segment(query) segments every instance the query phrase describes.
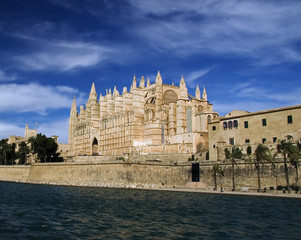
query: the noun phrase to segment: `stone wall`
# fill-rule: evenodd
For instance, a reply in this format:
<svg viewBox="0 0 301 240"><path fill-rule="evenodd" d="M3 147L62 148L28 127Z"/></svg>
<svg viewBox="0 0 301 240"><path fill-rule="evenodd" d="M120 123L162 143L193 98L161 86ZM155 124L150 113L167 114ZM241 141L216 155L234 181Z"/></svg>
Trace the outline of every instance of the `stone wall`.
<svg viewBox="0 0 301 240"><path fill-rule="evenodd" d="M28 179L30 173L31 167L32 166L6 166L0 165L0 180L3 181L7 181L22 182L26 182Z"/></svg>
<svg viewBox="0 0 301 240"><path fill-rule="evenodd" d="M39 164L33 165L28 179L29 182L74 185L102 186L115 187L127 187L131 185L145 187L156 187L166 185L172 186L173 185L184 185L190 181L190 165L184 165L180 166L172 165L165 165L153 163L154 164L142 164L122 163L112 162L110 163L97 163L95 164L75 163Z"/></svg>
<svg viewBox="0 0 301 240"><path fill-rule="evenodd" d="M184 186L191 181L191 162L181 163L174 163L164 164L160 162L138 163L134 163L119 161L111 161L95 163L84 162L70 163L41 163L30 166L0 166L0 180L7 181L42 183L64 185L94 186L109 187L130 187L155 188L165 186L171 187L175 186ZM257 188L257 173L254 164L247 164L243 162L239 162L235 167L235 173L236 189L239 190L243 187L248 187L254 190ZM282 163L277 163L276 166L277 171L273 171L271 165L266 164L263 169L261 181L262 189L265 187L268 189L273 186L276 190L277 185L286 185ZM202 186L206 189L212 190L214 186L213 170L212 165L216 162L210 161L200 163L200 181ZM218 186L222 183L226 190L232 190L231 169L231 163L223 163L222 167L224 171L224 177L218 179ZM291 185L295 182L295 173L294 169L290 167L289 169Z"/></svg>

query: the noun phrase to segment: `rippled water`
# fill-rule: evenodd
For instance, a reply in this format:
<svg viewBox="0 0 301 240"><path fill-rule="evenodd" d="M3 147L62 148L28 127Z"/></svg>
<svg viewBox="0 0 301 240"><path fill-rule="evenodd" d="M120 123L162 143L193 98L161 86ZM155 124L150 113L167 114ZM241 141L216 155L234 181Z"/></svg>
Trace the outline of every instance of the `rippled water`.
<svg viewBox="0 0 301 240"><path fill-rule="evenodd" d="M54 186L13 183L0 182L0 239L7 239L301 239L301 199L291 199L219 195L192 193L120 189L112 189Z"/></svg>

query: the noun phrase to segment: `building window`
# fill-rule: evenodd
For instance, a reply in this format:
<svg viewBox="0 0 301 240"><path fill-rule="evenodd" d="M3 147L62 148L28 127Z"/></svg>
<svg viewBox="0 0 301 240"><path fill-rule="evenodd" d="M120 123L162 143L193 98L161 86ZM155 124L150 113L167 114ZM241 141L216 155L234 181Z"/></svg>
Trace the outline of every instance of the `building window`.
<svg viewBox="0 0 301 240"><path fill-rule="evenodd" d="M224 122L223 125L223 129L226 130L227 128L227 122Z"/></svg>
<svg viewBox="0 0 301 240"><path fill-rule="evenodd" d="M247 144L250 143L250 139L245 139L245 143Z"/></svg>
<svg viewBox="0 0 301 240"><path fill-rule="evenodd" d="M228 124L228 128L231 129L232 129L232 121L229 121Z"/></svg>
<svg viewBox="0 0 301 240"><path fill-rule="evenodd" d="M267 124L267 123L266 119L262 119L262 126L266 126Z"/></svg>
<svg viewBox="0 0 301 240"><path fill-rule="evenodd" d="M230 145L234 145L235 143L234 142L234 138L229 138L229 143Z"/></svg>
<svg viewBox="0 0 301 240"><path fill-rule="evenodd" d="M236 120L233 121L233 126L234 128L238 128L238 121Z"/></svg>
<svg viewBox="0 0 301 240"><path fill-rule="evenodd" d="M290 116L287 116L287 122L288 124L292 124L293 122L293 120L292 115L288 115Z"/></svg>
<svg viewBox="0 0 301 240"><path fill-rule="evenodd" d="M273 137L273 143L276 143L277 141L277 137Z"/></svg>
<svg viewBox="0 0 301 240"><path fill-rule="evenodd" d="M244 128L248 128L248 121L244 121Z"/></svg>
<svg viewBox="0 0 301 240"><path fill-rule="evenodd" d="M262 138L262 142L263 144L266 143L266 138Z"/></svg>
<svg viewBox="0 0 301 240"><path fill-rule="evenodd" d="M216 130L216 126L213 126L212 129L214 132Z"/></svg>
<svg viewBox="0 0 301 240"><path fill-rule="evenodd" d="M213 145L213 149L214 148L217 146Z"/></svg>

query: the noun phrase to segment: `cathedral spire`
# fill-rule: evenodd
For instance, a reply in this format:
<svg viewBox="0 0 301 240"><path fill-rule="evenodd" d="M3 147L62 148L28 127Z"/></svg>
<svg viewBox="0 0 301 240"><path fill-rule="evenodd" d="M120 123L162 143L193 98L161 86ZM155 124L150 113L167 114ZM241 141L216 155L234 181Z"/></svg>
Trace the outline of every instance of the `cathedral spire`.
<svg viewBox="0 0 301 240"><path fill-rule="evenodd" d="M150 86L150 78L148 76L147 83L147 87Z"/></svg>
<svg viewBox="0 0 301 240"><path fill-rule="evenodd" d="M188 92L185 81L183 75L181 78L180 84L179 88L180 86L180 95L181 99L187 99L188 97Z"/></svg>
<svg viewBox="0 0 301 240"><path fill-rule="evenodd" d="M136 77L135 74L133 78L132 88L135 89L137 88L137 84Z"/></svg>
<svg viewBox="0 0 301 240"><path fill-rule="evenodd" d="M144 76L142 76L139 86L140 88L144 88L145 86L145 81Z"/></svg>
<svg viewBox="0 0 301 240"><path fill-rule="evenodd" d="M198 84L195 91L195 98L199 100L200 100L201 96L200 90Z"/></svg>
<svg viewBox="0 0 301 240"><path fill-rule="evenodd" d="M89 102L93 101L96 102L97 102L97 94L95 89L95 85L93 81L91 89L89 96Z"/></svg>
<svg viewBox="0 0 301 240"><path fill-rule="evenodd" d="M116 86L114 86L113 95L114 97L119 95L119 91L117 90Z"/></svg>
<svg viewBox="0 0 301 240"><path fill-rule="evenodd" d="M203 91L202 98L207 101L207 95L206 90L204 85Z"/></svg>
<svg viewBox="0 0 301 240"><path fill-rule="evenodd" d="M158 84L162 84L162 78L159 70L156 77L156 81L154 81Z"/></svg>
<svg viewBox="0 0 301 240"><path fill-rule="evenodd" d="M183 75L182 75L180 83L180 88L186 88L186 85Z"/></svg>
<svg viewBox="0 0 301 240"><path fill-rule="evenodd" d="M71 117L76 117L77 115L77 109L75 95L73 100L71 109L70 114Z"/></svg>

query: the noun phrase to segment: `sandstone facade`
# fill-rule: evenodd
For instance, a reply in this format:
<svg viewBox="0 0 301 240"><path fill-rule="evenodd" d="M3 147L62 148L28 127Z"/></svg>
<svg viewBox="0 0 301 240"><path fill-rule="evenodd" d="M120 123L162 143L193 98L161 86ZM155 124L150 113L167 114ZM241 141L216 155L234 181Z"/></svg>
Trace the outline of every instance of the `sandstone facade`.
<svg viewBox="0 0 301 240"><path fill-rule="evenodd" d="M243 152L246 153L248 147L251 147L252 152L254 152L258 144L265 144L271 149L276 149L276 146L279 140L288 138L297 141L301 141L301 105L294 106L255 112L233 111L225 116L214 119L209 123L209 155L211 160L225 160L224 148L229 148L235 145L243 149Z"/></svg>
<svg viewBox="0 0 301 240"><path fill-rule="evenodd" d="M194 153L204 151L208 151L208 121L217 117L217 113L213 111L212 106L207 99L207 94L204 87L202 97L198 86L196 89L194 97L188 94L187 88L184 78L182 78L179 86L163 84L162 77L158 71L155 83L151 85L149 78L146 83L144 77L142 77L138 87L135 75L129 93L125 86L121 95L115 86L113 92L107 90L106 95L98 98L94 84L93 82L88 101L85 107L81 105L78 113L75 98L70 112L69 127L69 137L68 141L72 155L135 155L158 154L181 153Z"/></svg>

